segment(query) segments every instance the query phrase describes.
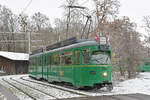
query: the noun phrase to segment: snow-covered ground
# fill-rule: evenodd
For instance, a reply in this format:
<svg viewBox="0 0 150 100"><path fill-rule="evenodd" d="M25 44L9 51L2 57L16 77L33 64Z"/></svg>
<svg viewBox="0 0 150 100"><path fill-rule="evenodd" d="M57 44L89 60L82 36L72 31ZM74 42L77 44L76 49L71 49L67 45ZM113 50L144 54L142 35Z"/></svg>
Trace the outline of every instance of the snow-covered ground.
<svg viewBox="0 0 150 100"><path fill-rule="evenodd" d="M127 94L131 94L138 93L150 95L150 72L143 72L145 73L140 73L136 78L127 80L122 82L120 82L114 86L114 89L110 92L103 92L98 90L94 91L85 91L69 89L64 87L58 86L56 87L61 88L62 88L67 90L80 93L85 94L89 96L95 96L108 95L112 95ZM26 79L34 81L39 82L39 81L34 80L28 77L28 75L13 75L9 76L1 76L0 79L0 80L1 84L8 88L10 90L15 90L15 93L12 93L22 100L24 100L29 99L29 98L13 88L13 87L9 85L3 81L1 79L3 78L11 82L12 83L17 84L16 86L20 87L19 84L14 81L10 80L10 77L17 80L18 81L30 86L39 90L42 90L44 92L52 95L55 96L60 99L61 98L67 98L78 97L82 97L79 95L73 94L66 91L64 91L50 87L43 85L45 86L40 85L36 83L32 83L24 80L21 80L20 77L24 76L25 78ZM39 83L43 83L47 85L51 85L52 86L51 84L45 82L41 82ZM22 85L21 87L23 88Z"/></svg>
<svg viewBox="0 0 150 100"><path fill-rule="evenodd" d="M143 72L145 73L140 73L136 78L127 80L122 82L121 82L115 86L112 92L115 93L125 94L132 93L140 93L150 95L150 72Z"/></svg>

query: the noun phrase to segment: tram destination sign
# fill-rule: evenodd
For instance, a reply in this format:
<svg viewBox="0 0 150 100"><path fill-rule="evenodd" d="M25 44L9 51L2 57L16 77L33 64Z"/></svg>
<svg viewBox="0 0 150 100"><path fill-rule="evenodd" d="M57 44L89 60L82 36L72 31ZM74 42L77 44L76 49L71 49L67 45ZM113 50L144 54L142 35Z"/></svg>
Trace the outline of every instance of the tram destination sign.
<svg viewBox="0 0 150 100"><path fill-rule="evenodd" d="M100 45L106 45L107 43L107 38L105 37L101 37L99 38L100 40Z"/></svg>

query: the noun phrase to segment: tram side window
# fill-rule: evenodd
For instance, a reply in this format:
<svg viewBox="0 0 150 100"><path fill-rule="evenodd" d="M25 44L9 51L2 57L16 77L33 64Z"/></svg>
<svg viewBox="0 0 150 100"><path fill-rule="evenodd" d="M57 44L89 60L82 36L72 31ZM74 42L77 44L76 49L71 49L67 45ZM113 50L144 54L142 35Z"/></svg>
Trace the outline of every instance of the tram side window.
<svg viewBox="0 0 150 100"><path fill-rule="evenodd" d="M44 56L44 65L47 65L47 56Z"/></svg>
<svg viewBox="0 0 150 100"><path fill-rule="evenodd" d="M72 52L71 51L64 54L66 54L65 60L65 64L68 65L72 64L73 60L72 62Z"/></svg>
<svg viewBox="0 0 150 100"><path fill-rule="evenodd" d="M39 56L38 60L39 58L39 66L41 66L41 58Z"/></svg>
<svg viewBox="0 0 150 100"><path fill-rule="evenodd" d="M70 50L69 52L63 53L61 55L61 64L64 65L71 65L73 61L72 58L72 52Z"/></svg>
<svg viewBox="0 0 150 100"><path fill-rule="evenodd" d="M34 66L34 61L33 63L34 59L33 58L31 64L32 62L32 66Z"/></svg>
<svg viewBox="0 0 150 100"><path fill-rule="evenodd" d="M51 63L51 57L52 56L48 55L48 65L52 64Z"/></svg>
<svg viewBox="0 0 150 100"><path fill-rule="evenodd" d="M33 58L31 64L32 62L32 66L34 66L34 60Z"/></svg>
<svg viewBox="0 0 150 100"><path fill-rule="evenodd" d="M50 62L49 60L50 65L54 65L54 57L55 56L51 55L49 57ZM53 59L53 60L52 61L52 59Z"/></svg>
<svg viewBox="0 0 150 100"><path fill-rule="evenodd" d="M37 59L37 58L35 58L35 66L37 66L37 62L38 64Z"/></svg>
<svg viewBox="0 0 150 100"><path fill-rule="evenodd" d="M78 50L79 51L75 51L75 64L80 64L80 51Z"/></svg>
<svg viewBox="0 0 150 100"><path fill-rule="evenodd" d="M82 57L83 61L82 59L83 64L90 64L90 49L89 48L82 51Z"/></svg>
<svg viewBox="0 0 150 100"><path fill-rule="evenodd" d="M61 57L61 65L65 65L65 57L63 52L60 57Z"/></svg>
<svg viewBox="0 0 150 100"><path fill-rule="evenodd" d="M58 54L54 54L54 65L59 65L60 63L60 59Z"/></svg>

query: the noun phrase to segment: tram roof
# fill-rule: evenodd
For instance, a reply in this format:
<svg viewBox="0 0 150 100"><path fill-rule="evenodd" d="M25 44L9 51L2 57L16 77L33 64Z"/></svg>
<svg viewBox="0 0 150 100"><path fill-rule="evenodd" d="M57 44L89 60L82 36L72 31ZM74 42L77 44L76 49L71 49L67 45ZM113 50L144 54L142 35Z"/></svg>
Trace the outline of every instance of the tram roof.
<svg viewBox="0 0 150 100"><path fill-rule="evenodd" d="M54 52L56 52L62 50L74 48L78 47L87 46L97 45L98 43L96 41L92 40L87 40L89 41L83 41L73 44L66 46L55 49L43 52L32 55L30 56L37 56L43 54Z"/></svg>

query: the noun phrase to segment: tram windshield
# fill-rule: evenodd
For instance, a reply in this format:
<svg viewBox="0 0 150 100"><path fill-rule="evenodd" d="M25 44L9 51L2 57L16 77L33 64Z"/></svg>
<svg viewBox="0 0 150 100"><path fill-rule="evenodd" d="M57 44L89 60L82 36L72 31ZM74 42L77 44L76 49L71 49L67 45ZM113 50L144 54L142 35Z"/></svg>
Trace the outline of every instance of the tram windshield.
<svg viewBox="0 0 150 100"><path fill-rule="evenodd" d="M107 52L95 51L97 52L93 52L92 55L92 63L95 64L111 64L111 62L109 54Z"/></svg>

